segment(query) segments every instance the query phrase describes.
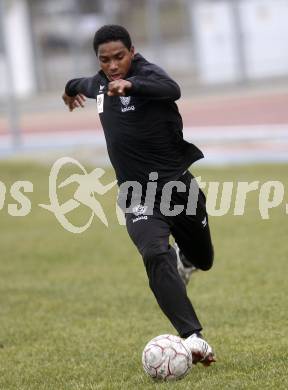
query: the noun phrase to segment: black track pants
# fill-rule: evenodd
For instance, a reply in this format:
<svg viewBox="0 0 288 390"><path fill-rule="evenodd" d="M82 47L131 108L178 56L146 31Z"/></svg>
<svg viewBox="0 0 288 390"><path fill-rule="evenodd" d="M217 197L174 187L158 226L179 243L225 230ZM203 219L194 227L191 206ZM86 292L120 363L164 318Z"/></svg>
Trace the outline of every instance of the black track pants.
<svg viewBox="0 0 288 390"><path fill-rule="evenodd" d="M187 337L195 331L200 331L202 328L194 309L187 295L185 287L177 271L177 260L175 251L169 244L169 236L172 234L180 249L184 254L187 260L200 269L205 270L210 269L213 263L213 250L205 204L205 195L200 191L198 199L196 215L186 215L185 211L176 216L166 216L162 214L158 203L154 206L153 215L126 213L126 222L128 233L142 256L149 280L149 284L155 296L160 307L178 332L181 337ZM171 205L186 205L188 196L189 184L193 177L188 171L180 180L187 185L187 192L172 191Z"/></svg>

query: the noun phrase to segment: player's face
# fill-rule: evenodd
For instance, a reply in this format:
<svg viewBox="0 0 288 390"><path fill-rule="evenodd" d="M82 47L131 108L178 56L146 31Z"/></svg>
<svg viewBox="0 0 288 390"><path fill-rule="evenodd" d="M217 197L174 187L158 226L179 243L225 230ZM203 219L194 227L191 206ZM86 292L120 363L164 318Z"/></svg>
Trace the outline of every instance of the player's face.
<svg viewBox="0 0 288 390"><path fill-rule="evenodd" d="M107 77L110 81L114 81L120 79L124 79L129 71L134 54L134 47L132 46L130 50L120 41L111 41L111 42L100 44L98 50L98 57L101 68Z"/></svg>

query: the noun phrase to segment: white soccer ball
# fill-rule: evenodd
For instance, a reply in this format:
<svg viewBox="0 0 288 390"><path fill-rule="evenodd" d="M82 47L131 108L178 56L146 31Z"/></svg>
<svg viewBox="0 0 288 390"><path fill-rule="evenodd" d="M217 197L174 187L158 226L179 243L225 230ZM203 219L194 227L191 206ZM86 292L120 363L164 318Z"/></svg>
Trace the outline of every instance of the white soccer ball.
<svg viewBox="0 0 288 390"><path fill-rule="evenodd" d="M145 347L142 356L142 361L143 367L146 373L155 379L170 380L180 379L184 377L192 367L192 355L190 350L185 346L184 341L180 337L167 334L153 338Z"/></svg>

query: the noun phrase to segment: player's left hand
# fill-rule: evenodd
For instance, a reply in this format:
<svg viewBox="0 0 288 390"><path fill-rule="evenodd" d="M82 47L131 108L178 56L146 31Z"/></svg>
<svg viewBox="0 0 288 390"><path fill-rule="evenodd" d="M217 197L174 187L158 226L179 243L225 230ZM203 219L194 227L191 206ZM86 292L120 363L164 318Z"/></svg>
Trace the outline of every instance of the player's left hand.
<svg viewBox="0 0 288 390"><path fill-rule="evenodd" d="M63 93L62 98L64 102L68 107L70 112L71 112L76 108L82 107L83 109L85 102L85 96L81 94L77 94L76 96L68 96L64 91L64 95Z"/></svg>
<svg viewBox="0 0 288 390"><path fill-rule="evenodd" d="M126 90L128 90L132 87L132 83L129 81L122 79L118 79L120 80L116 80L109 83L108 88L108 96L125 96L126 92Z"/></svg>

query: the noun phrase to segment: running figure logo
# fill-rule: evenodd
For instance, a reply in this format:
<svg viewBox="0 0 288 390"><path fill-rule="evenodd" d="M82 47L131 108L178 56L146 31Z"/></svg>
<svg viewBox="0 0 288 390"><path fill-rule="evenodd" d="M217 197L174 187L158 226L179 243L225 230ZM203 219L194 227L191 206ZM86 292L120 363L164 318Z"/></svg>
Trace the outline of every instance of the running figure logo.
<svg viewBox="0 0 288 390"><path fill-rule="evenodd" d="M108 228L108 222L100 202L96 198L94 194L103 195L116 185L116 180L111 183L104 185L100 182L100 178L104 175L105 171L101 168L97 168L88 174L84 167L75 159L68 157L63 157L56 161L52 167L49 178L49 191L50 205L39 204L39 206L52 212L63 227L67 230L73 233L81 233L88 229L92 222L94 215L98 217L104 225L105 224ZM89 207L92 213L88 221L85 225L78 227L74 225L66 218L66 214L79 207L81 205ZM77 166L82 170L83 174L73 174L63 181L57 186L57 179L61 168L66 164L71 164L71 163ZM60 205L58 198L57 190L65 187L72 183L77 183L78 185L73 198Z"/></svg>

